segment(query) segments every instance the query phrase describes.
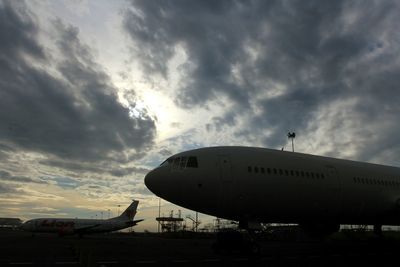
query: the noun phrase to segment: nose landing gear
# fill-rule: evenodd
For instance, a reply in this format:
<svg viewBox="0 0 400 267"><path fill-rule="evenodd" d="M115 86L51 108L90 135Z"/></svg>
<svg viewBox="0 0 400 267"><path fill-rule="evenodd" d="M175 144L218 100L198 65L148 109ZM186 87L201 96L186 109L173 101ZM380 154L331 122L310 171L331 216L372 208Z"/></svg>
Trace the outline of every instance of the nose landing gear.
<svg viewBox="0 0 400 267"><path fill-rule="evenodd" d="M212 245L214 252L219 253L227 252L228 253L232 253L236 252L249 254L252 255L258 255L260 252L260 248L259 244L255 240L254 233L247 232L234 229L224 229L217 233L216 241Z"/></svg>

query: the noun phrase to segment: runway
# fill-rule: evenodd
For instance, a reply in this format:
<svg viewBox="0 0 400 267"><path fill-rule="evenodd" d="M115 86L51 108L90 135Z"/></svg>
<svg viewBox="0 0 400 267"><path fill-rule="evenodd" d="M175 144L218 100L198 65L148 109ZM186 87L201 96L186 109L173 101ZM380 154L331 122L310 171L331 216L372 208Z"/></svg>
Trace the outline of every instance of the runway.
<svg viewBox="0 0 400 267"><path fill-rule="evenodd" d="M87 236L83 238L72 236L61 237L50 234L38 234L32 238L30 233L15 231L2 231L0 233L0 266L100 266L104 267L109 266L398 266L398 251L400 247L400 242L389 239L382 240L376 239L366 241L342 240L310 241L292 241L260 240L261 253L257 255L251 255L240 250L225 251L218 254L213 251L212 244L215 240L211 238L200 237L196 238L175 238L141 234L111 234Z"/></svg>

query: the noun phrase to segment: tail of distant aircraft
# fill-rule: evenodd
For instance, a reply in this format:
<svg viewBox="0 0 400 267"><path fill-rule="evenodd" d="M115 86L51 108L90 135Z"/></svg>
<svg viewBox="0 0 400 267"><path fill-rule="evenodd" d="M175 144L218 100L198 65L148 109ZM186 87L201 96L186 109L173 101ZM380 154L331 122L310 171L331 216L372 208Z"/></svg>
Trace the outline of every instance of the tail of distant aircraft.
<svg viewBox="0 0 400 267"><path fill-rule="evenodd" d="M134 200L128 208L119 216L116 218L120 219L132 221L136 214L137 210L137 208L139 201L135 200Z"/></svg>

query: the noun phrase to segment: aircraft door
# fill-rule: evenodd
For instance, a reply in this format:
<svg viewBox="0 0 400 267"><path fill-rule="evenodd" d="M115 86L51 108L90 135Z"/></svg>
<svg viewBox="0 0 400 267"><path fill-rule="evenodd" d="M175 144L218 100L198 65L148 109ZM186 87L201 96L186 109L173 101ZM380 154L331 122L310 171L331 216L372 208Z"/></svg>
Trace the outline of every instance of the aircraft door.
<svg viewBox="0 0 400 267"><path fill-rule="evenodd" d="M220 178L219 185L220 183L219 190L219 194L218 207L221 212L226 213L226 216L229 216L233 207L232 192L233 188L232 187L232 179L233 181L232 172L232 167L230 157L227 155L219 155L218 160Z"/></svg>
<svg viewBox="0 0 400 267"><path fill-rule="evenodd" d="M220 155L222 156L219 156L219 162L220 174L220 178L222 182L231 182L232 180L231 164L229 156L224 155Z"/></svg>
<svg viewBox="0 0 400 267"><path fill-rule="evenodd" d="M337 215L335 216L340 215L340 212L342 208L342 193L340 181L337 170L334 166L328 165L324 168L326 168L326 185L327 185L325 193L327 194L327 207L329 207L331 212L335 213Z"/></svg>

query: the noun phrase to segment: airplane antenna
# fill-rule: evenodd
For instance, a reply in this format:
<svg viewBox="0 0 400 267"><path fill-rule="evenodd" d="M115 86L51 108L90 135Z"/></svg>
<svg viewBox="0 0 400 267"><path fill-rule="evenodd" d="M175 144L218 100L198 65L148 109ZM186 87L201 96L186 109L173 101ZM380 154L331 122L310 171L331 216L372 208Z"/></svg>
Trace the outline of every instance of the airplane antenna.
<svg viewBox="0 0 400 267"><path fill-rule="evenodd" d="M295 132L289 132L287 135L290 140L291 138L292 144L292 152L294 152L294 139L296 136Z"/></svg>
<svg viewBox="0 0 400 267"><path fill-rule="evenodd" d="M159 198L158 214L158 217L161 217L161 213L160 215L161 211L161 198ZM160 226L161 222L159 220L158 222L158 233L160 233Z"/></svg>

